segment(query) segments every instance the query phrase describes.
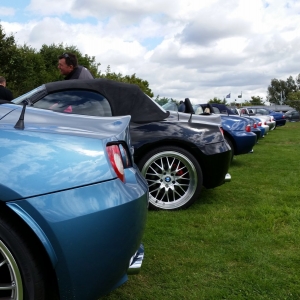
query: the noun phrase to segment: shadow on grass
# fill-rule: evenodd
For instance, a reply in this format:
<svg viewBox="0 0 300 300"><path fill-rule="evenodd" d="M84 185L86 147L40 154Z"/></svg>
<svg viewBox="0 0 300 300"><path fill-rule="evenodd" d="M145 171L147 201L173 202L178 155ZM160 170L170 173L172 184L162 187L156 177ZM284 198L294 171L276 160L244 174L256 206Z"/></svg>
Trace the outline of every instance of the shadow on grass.
<svg viewBox="0 0 300 300"><path fill-rule="evenodd" d="M237 157L235 156L232 161L229 169L229 173L230 173L230 169L231 167L235 167L239 168L241 167L245 167L245 161L242 160L240 156ZM242 154L245 155L252 155L251 153L249 154Z"/></svg>

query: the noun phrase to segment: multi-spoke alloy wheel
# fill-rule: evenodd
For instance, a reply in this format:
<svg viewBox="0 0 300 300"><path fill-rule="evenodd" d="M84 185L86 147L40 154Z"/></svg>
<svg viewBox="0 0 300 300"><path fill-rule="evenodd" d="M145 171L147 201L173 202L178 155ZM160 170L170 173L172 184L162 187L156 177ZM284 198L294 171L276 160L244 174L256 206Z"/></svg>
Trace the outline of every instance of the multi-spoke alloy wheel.
<svg viewBox="0 0 300 300"><path fill-rule="evenodd" d="M192 204L200 194L202 183L202 174L201 169L196 159L188 152L177 147L162 147L148 153L139 164L142 173L148 183L149 189L149 201L150 208L158 209L171 210L182 208L186 208Z"/></svg>
<svg viewBox="0 0 300 300"><path fill-rule="evenodd" d="M15 300L23 299L23 289L21 277L19 269L15 260L13 256L9 250L4 243L0 239L0 299L4 298L7 299L17 299Z"/></svg>

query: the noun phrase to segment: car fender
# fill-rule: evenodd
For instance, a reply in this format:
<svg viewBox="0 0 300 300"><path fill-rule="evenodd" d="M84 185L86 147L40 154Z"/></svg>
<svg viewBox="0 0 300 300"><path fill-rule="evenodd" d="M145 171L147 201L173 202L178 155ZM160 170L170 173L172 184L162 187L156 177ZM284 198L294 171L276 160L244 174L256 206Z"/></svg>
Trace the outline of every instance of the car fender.
<svg viewBox="0 0 300 300"><path fill-rule="evenodd" d="M47 236L41 228L31 216L17 204L15 203L7 203L7 206L17 214L31 229L35 234L40 241L43 246L44 246L45 250L48 255L50 260L53 267L55 267L56 264L58 260L52 245L47 237Z"/></svg>

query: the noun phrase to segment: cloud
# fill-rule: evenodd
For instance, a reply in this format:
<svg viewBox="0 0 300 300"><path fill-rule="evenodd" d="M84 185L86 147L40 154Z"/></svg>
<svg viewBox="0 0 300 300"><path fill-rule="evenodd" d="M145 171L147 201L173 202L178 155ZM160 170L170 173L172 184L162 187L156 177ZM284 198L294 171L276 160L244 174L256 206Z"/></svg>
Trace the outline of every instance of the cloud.
<svg viewBox="0 0 300 300"><path fill-rule="evenodd" d="M250 1L234 0L220 1L222 0L200 1L184 0L149 1L142 4L136 0L101 0L70 0L62 5L61 1L32 0L27 6L23 16L28 18L26 22L11 22L3 17L1 22L7 33L13 32L19 44L26 43L38 50L43 44L60 43L77 46L82 53L97 57L96 61L101 63L101 72L104 72L109 64L113 72L137 76L148 81L151 89L157 95L179 99L187 97L203 101L216 97L222 97L230 92L238 95L243 89L243 97L259 96L264 97L272 78L285 79L291 75L296 76L299 72L298 67L300 38L298 34L300 30L299 17L300 5L298 1L285 2L280 0L254 0Z"/></svg>
<svg viewBox="0 0 300 300"><path fill-rule="evenodd" d="M0 17L3 16L13 16L15 13L15 9L11 7L8 7L0 6Z"/></svg>

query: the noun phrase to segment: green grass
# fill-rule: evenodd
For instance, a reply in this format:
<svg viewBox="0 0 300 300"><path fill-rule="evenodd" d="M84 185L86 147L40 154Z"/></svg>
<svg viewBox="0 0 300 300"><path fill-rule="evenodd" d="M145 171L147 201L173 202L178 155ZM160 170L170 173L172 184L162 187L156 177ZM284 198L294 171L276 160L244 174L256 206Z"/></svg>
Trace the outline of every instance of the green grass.
<svg viewBox="0 0 300 300"><path fill-rule="evenodd" d="M270 299L300 299L300 161L300 122L290 123L271 132L254 147L254 153L235 157L229 171L232 177L232 181L212 190L203 189L200 199L187 210L171 212L159 211L160 212L149 211L147 225L143 240L145 248L145 257L140 274L129 277L129 281L102 299L110 300L147 299L245 299L249 300Z"/></svg>

